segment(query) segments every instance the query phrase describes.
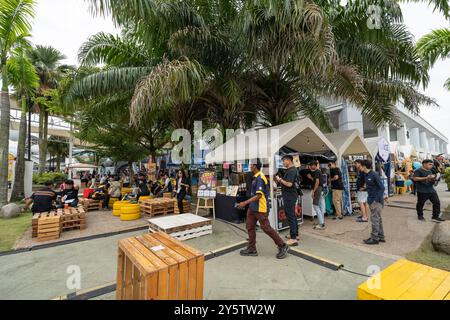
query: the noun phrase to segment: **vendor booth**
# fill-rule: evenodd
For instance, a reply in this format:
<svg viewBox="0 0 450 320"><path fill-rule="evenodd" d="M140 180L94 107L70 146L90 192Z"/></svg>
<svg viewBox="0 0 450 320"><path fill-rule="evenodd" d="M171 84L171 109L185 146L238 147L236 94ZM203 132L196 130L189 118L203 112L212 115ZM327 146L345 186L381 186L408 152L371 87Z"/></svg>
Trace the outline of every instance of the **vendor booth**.
<svg viewBox="0 0 450 320"><path fill-rule="evenodd" d="M314 159L329 154L337 155L337 150L314 123L308 119L303 119L274 127L248 131L237 135L208 154L205 159L207 164L219 164L236 167L236 171L242 171L242 173L234 176L227 187L239 192L241 185L248 190L249 166L250 160L259 158L264 164L262 170L268 179L270 186L270 196L268 200L269 212L269 220L276 229L281 230L288 226L280 200L280 190L274 182L274 176L281 168L280 154L285 153L293 154L296 158L297 167L303 168L305 164L299 163L301 158L307 154ZM301 221L302 214L313 216L312 200L309 191L305 188L302 204L301 198L297 207L297 215ZM218 186L217 197L225 190L224 186ZM235 194L226 194L236 202ZM216 216L220 217L220 210L216 205Z"/></svg>
<svg viewBox="0 0 450 320"><path fill-rule="evenodd" d="M344 215L351 215L354 211L358 211L360 209L357 199L357 183L358 173L354 164L354 161L358 159L372 159L373 154L361 135L358 130L348 130L350 131L345 131L327 134L325 135L338 151L338 165L341 169L342 173L342 177L345 189L342 196L343 209L342 211Z"/></svg>

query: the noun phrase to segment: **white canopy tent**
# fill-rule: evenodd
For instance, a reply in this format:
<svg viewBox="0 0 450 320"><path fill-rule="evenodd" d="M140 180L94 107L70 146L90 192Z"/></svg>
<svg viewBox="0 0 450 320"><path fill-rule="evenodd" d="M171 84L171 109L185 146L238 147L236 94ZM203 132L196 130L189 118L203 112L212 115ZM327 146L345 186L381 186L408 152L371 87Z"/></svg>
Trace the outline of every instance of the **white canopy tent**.
<svg viewBox="0 0 450 320"><path fill-rule="evenodd" d="M307 119L300 120L273 127L261 129L254 129L237 135L206 155L205 160L207 164L241 161L258 158L263 159L272 159L277 152L284 146L306 153L322 152L330 150L337 155L337 150L334 146L311 120Z"/></svg>
<svg viewBox="0 0 450 320"><path fill-rule="evenodd" d="M357 155L364 155L373 158L373 153L360 134L358 130L351 130L347 131L344 131L326 134L324 135L333 145L337 149L338 163L340 164L339 160L346 156Z"/></svg>
<svg viewBox="0 0 450 320"><path fill-rule="evenodd" d="M281 148L285 146L302 153L321 153L330 151L337 155L339 151L310 119L302 119L300 120L269 128L251 130L237 135L212 151L206 155L205 160L206 164L219 164L229 162L251 160L258 158L265 163L269 163L268 177L270 181L270 194L272 207L269 216L269 220L272 226L277 226L277 204L274 200L273 179L275 172L275 157Z"/></svg>

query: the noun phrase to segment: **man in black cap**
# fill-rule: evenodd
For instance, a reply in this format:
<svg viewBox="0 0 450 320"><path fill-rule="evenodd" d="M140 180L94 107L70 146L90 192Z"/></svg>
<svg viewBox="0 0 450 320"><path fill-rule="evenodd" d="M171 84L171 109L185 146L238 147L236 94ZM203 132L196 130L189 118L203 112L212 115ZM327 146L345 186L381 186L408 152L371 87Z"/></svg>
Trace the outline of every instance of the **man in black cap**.
<svg viewBox="0 0 450 320"><path fill-rule="evenodd" d="M53 202L56 200L57 194L56 192L52 190L53 185L53 181L48 181L45 183L45 187L38 190L33 193L30 198L26 200L25 210L29 208L32 202L33 204L31 210L33 214L35 213L48 212L53 209Z"/></svg>
<svg viewBox="0 0 450 320"><path fill-rule="evenodd" d="M249 204L249 208L247 214L247 218L246 225L249 237L248 247L239 253L243 256L257 256L258 254L256 248L256 228L257 222L259 222L262 230L274 241L278 248L278 254L275 256L279 259L283 259L286 258L290 247L285 243L278 234L271 226L268 217L268 204L267 200L269 196L269 186L268 181L264 174L261 171L262 163L258 158L253 165L251 163L251 171L254 176L251 189L251 198L241 203L237 204L238 208L243 209Z"/></svg>

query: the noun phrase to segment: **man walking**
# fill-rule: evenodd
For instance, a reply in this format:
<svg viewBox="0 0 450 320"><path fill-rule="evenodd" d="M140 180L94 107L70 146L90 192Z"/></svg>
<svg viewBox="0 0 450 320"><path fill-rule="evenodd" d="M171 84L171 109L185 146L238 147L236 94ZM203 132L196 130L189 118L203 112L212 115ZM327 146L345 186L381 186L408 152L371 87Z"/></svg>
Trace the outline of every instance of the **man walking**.
<svg viewBox="0 0 450 320"><path fill-rule="evenodd" d="M311 196L313 200L313 207L319 221L319 224L314 226L314 229L321 230L325 230L324 214L320 207L320 202L322 195L321 175L322 175L321 171L318 168L318 163L315 161L311 161L308 166L311 172L307 176L313 183L311 192Z"/></svg>
<svg viewBox="0 0 450 320"><path fill-rule="evenodd" d="M427 159L422 162L422 167L416 170L415 170L413 179L415 183L415 185L417 196L417 201L416 208L419 221L425 221L425 218L423 216L423 208L426 201L429 200L433 203L433 210L432 221L438 223L445 221L440 218L440 200L436 191L434 188L434 184L436 180L436 175L432 171L434 165L433 160Z"/></svg>
<svg viewBox="0 0 450 320"><path fill-rule="evenodd" d="M371 213L372 230L371 237L363 241L368 245L376 245L380 242L385 242L385 237L383 228L381 215L382 209L384 205L384 192L385 188L378 173L372 170L372 161L368 160L364 160L362 166L362 170L366 175L366 182L368 197L367 202L368 202Z"/></svg>
<svg viewBox="0 0 450 320"><path fill-rule="evenodd" d="M238 208L242 209L249 205L249 210L248 208L246 225L249 237L248 247L239 253L243 256L257 256L258 254L256 248L256 225L259 221L262 230L274 241L278 248L278 254L275 256L279 259L285 259L289 250L289 246L282 240L276 231L272 228L268 219L268 209L267 200L269 196L269 187L267 179L261 171L262 164L258 158L255 163L251 165L251 171L254 177L252 182L251 193L251 198L248 200L237 204Z"/></svg>
<svg viewBox="0 0 450 320"><path fill-rule="evenodd" d="M284 167L287 168L283 178L276 176L276 181L281 185L283 202L285 211L288 219L290 231L290 237L287 243L290 246L298 246L299 235L298 232L298 222L297 218L295 214L295 207L297 203L298 199L298 194L295 186L295 182L298 177L298 172L296 168L293 163L293 157L290 155L285 155L282 159Z"/></svg>
<svg viewBox="0 0 450 320"><path fill-rule="evenodd" d="M342 193L344 189L342 178L342 174L341 170L337 167L336 162L329 162L330 173L330 177L332 192L333 205L334 205L336 213L334 219L343 220L342 209Z"/></svg>

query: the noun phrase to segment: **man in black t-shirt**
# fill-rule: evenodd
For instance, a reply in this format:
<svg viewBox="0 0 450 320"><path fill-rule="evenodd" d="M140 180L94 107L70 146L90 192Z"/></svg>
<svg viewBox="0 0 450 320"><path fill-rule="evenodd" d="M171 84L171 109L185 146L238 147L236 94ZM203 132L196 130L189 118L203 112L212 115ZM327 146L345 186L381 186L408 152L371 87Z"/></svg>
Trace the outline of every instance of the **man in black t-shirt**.
<svg viewBox="0 0 450 320"><path fill-rule="evenodd" d="M141 174L139 177L138 185L139 191L137 195L137 199L138 201L141 196L149 196L150 194L150 190L149 190L145 176Z"/></svg>
<svg viewBox="0 0 450 320"><path fill-rule="evenodd" d="M422 167L416 170L415 170L413 179L416 184L415 186L418 199L416 207L418 218L421 221L425 221L423 214L423 208L426 201L429 200L433 203L433 212L432 221L439 223L443 221L440 217L440 201L437 193L434 188L434 184L436 180L436 175L432 171L434 165L432 160L427 159L422 162Z"/></svg>
<svg viewBox="0 0 450 320"><path fill-rule="evenodd" d="M342 180L342 173L340 169L336 166L336 162L329 162L330 173L330 177L332 192L333 204L335 208L336 214L337 215L333 218L341 220L343 219L342 210L342 194L344 187Z"/></svg>
<svg viewBox="0 0 450 320"><path fill-rule="evenodd" d="M299 173L293 163L293 157L290 155L285 155L282 159L284 167L287 168L283 178L276 176L277 182L281 185L283 202L285 211L288 219L290 231L290 238L287 243L290 246L298 246L298 221L295 214L295 209L297 202L298 198L298 194L295 185L295 181Z"/></svg>
<svg viewBox="0 0 450 320"><path fill-rule="evenodd" d="M318 167L318 161L311 161L308 166L311 172L307 176L313 183L311 192L311 196L313 201L313 207L319 221L319 224L314 226L314 229L321 230L325 230L324 214L320 207L320 202L322 195L322 191L323 191L321 183L321 176L322 174Z"/></svg>
<svg viewBox="0 0 450 320"><path fill-rule="evenodd" d="M38 190L33 193L30 198L26 200L25 209L27 209L33 203L31 210L33 214L35 213L48 212L53 209L53 203L56 199L57 194L52 189L53 185L53 181L47 181L44 188Z"/></svg>
<svg viewBox="0 0 450 320"><path fill-rule="evenodd" d="M62 203L60 207L63 208L65 203L72 207L76 208L78 205L78 200L79 202L78 195L79 187L74 185L74 181L72 180L66 180L64 184L64 189L60 194L62 197Z"/></svg>

